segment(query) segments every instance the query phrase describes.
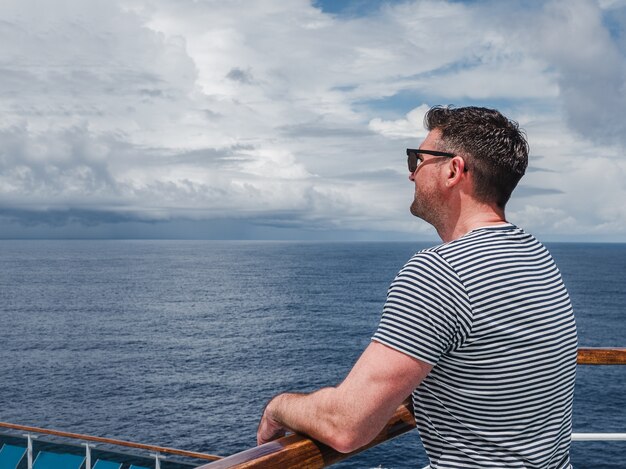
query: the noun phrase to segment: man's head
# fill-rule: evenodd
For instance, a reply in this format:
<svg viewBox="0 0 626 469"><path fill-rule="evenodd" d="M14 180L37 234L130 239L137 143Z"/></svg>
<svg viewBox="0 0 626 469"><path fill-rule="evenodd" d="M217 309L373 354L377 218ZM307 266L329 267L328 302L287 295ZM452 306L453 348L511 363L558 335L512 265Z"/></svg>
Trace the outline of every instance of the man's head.
<svg viewBox="0 0 626 469"><path fill-rule="evenodd" d="M496 110L478 107L466 107L458 108L435 106L428 111L424 119L425 128L438 134L436 145L438 150L455 154L463 158L473 181L475 198L481 202L495 204L500 208L504 208L518 182L524 174L527 167L529 146L524 135L517 123L508 119Z"/></svg>

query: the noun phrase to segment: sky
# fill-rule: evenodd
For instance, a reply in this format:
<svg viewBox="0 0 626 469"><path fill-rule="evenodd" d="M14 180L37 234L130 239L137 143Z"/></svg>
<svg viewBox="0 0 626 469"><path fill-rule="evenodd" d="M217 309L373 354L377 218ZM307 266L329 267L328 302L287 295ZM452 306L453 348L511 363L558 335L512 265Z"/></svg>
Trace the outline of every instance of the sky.
<svg viewBox="0 0 626 469"><path fill-rule="evenodd" d="M407 176L405 148L418 146L424 137L423 116L429 107L440 104L491 106L518 122L528 136L531 150L528 170L507 207L507 219L546 241L626 242L626 34L626 0L513 1L217 0L2 0L0 10L0 238L144 238L413 241L438 239L434 229L408 212L414 189Z"/></svg>

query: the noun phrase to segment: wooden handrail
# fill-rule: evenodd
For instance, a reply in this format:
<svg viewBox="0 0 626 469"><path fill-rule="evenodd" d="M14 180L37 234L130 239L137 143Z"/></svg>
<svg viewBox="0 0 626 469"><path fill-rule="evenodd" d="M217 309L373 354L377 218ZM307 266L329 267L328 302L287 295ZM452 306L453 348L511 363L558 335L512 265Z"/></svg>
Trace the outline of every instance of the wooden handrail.
<svg viewBox="0 0 626 469"><path fill-rule="evenodd" d="M126 441L67 432L63 431L47 429L36 427L0 422L0 427L34 433L44 434L95 442L127 447L137 449L141 449L161 453L165 453L200 459L215 461L223 458L219 456L202 453L188 451L165 447L136 443Z"/></svg>
<svg viewBox="0 0 626 469"><path fill-rule="evenodd" d="M580 365L626 365L626 348L579 348L578 351L577 363Z"/></svg>
<svg viewBox="0 0 626 469"><path fill-rule="evenodd" d="M294 469L299 468L316 469L326 467L409 431L416 427L411 403L408 398L403 404L399 406L392 417L384 428L371 443L350 453L341 453L321 443L299 434L293 434L222 459L218 461L201 466L197 469L255 468L278 469Z"/></svg>
<svg viewBox="0 0 626 469"><path fill-rule="evenodd" d="M255 469L259 468L276 469L321 469L339 461L350 457L360 452L411 430L416 427L410 402L407 400L398 408L389 422L376 438L369 444L351 453L343 454L319 442L298 434L293 434L230 456L214 462L201 466L195 469ZM626 365L626 348L578 348L577 365Z"/></svg>

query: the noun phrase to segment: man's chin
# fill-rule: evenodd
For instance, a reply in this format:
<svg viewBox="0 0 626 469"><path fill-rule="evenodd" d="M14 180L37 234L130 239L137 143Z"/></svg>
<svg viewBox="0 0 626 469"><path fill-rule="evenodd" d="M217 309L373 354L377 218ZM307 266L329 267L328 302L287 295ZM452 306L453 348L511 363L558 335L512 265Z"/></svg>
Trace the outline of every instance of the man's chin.
<svg viewBox="0 0 626 469"><path fill-rule="evenodd" d="M410 209L410 213L414 216L419 218L423 218L419 207L416 203L415 201L411 204Z"/></svg>
<svg viewBox="0 0 626 469"><path fill-rule="evenodd" d="M410 211L412 215L430 224L433 224L432 213L428 212L425 211L424 207L421 206L415 203L413 203L410 207Z"/></svg>

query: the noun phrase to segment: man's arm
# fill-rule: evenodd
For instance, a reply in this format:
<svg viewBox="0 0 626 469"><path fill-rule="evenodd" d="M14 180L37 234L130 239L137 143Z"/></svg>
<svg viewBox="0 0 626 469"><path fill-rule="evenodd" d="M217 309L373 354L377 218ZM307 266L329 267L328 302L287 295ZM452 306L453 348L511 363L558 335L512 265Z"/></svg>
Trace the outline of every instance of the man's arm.
<svg viewBox="0 0 626 469"><path fill-rule="evenodd" d="M398 406L416 388L432 369L432 365L409 356L373 340L365 350L343 382L336 387L324 388L310 394L280 394L270 401L266 407L257 431L257 443L262 444L285 435L285 429L303 433L344 453L350 452L370 442L382 429L391 417Z"/></svg>

